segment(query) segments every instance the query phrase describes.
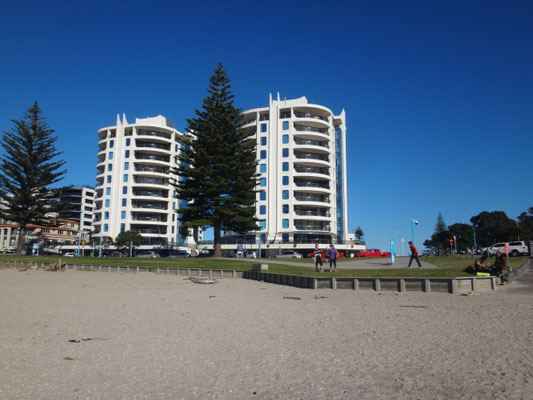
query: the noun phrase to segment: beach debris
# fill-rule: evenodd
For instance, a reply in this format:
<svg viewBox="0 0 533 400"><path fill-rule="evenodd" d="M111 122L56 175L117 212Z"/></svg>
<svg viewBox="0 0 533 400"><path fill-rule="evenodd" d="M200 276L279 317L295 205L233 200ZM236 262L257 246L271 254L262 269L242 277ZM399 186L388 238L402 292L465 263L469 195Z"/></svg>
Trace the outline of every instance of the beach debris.
<svg viewBox="0 0 533 400"><path fill-rule="evenodd" d="M399 305L399 307L408 308L429 308L429 306L425 305Z"/></svg>
<svg viewBox="0 0 533 400"><path fill-rule="evenodd" d="M60 258L56 263L51 264L47 267L44 269L47 271L61 271L65 270L67 264L62 262Z"/></svg>
<svg viewBox="0 0 533 400"><path fill-rule="evenodd" d="M290 296L284 296L283 299L288 299L297 300L301 300L301 298L300 297Z"/></svg>
<svg viewBox="0 0 533 400"><path fill-rule="evenodd" d="M211 295L210 294L209 298L214 298L217 296Z"/></svg>
<svg viewBox="0 0 533 400"><path fill-rule="evenodd" d="M327 296L319 295L315 295L314 298L317 299L324 299L329 297Z"/></svg>
<svg viewBox="0 0 533 400"><path fill-rule="evenodd" d="M73 358L69 357L64 357L64 360L75 360Z"/></svg>
<svg viewBox="0 0 533 400"><path fill-rule="evenodd" d="M467 293L462 293L461 296L478 296L481 294L473 292L469 292Z"/></svg>
<svg viewBox="0 0 533 400"><path fill-rule="evenodd" d="M27 271L27 268L23 268L18 271L21 272Z"/></svg>
<svg viewBox="0 0 533 400"><path fill-rule="evenodd" d="M189 280L193 282L193 283L204 284L212 284L216 283L215 279L211 278L203 278L189 277Z"/></svg>
<svg viewBox="0 0 533 400"><path fill-rule="evenodd" d="M80 343L80 340L70 339L72 340L68 340L68 342L73 343Z"/></svg>
<svg viewBox="0 0 533 400"><path fill-rule="evenodd" d="M104 340L108 340L110 339L100 338L82 338L81 340L73 339L68 340L68 342L73 343L80 343L82 341L95 341Z"/></svg>

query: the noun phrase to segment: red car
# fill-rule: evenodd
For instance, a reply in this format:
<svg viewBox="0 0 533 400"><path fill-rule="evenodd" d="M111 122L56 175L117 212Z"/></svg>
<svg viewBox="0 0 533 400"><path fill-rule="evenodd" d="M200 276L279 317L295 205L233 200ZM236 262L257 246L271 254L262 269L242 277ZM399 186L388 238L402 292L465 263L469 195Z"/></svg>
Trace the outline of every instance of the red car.
<svg viewBox="0 0 533 400"><path fill-rule="evenodd" d="M381 252L380 249L368 249L364 252L362 252L357 255L357 257L391 257L391 253L389 252Z"/></svg>

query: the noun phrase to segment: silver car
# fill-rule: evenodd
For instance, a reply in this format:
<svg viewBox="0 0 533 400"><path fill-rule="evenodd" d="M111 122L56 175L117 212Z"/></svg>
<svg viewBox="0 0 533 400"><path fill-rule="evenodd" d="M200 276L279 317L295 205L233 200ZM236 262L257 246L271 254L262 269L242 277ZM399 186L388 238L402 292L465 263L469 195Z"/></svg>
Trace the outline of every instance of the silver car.
<svg viewBox="0 0 533 400"><path fill-rule="evenodd" d="M301 259L303 255L294 251L287 251L289 252L284 252L280 254L275 255L274 258L284 258L297 259Z"/></svg>

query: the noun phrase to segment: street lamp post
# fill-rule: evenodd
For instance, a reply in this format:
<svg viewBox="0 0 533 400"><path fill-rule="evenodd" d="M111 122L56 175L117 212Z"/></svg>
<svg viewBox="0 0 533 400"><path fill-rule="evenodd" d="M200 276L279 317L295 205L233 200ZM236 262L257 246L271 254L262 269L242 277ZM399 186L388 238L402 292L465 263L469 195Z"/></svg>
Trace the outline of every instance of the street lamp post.
<svg viewBox="0 0 533 400"><path fill-rule="evenodd" d="M401 238L402 246L402 258L404 255L404 238Z"/></svg>
<svg viewBox="0 0 533 400"><path fill-rule="evenodd" d="M412 225L412 241L413 245L415 244L415 240L414 227L416 225L418 225L418 221L415 219L411 219Z"/></svg>

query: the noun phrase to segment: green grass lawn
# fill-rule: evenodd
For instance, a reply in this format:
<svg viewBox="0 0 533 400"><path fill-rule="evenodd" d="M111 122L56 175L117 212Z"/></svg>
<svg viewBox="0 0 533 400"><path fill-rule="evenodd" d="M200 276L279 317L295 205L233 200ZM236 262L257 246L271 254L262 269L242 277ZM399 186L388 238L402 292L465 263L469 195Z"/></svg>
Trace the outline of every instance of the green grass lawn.
<svg viewBox="0 0 533 400"><path fill-rule="evenodd" d="M163 268L219 269L238 270L250 270L253 263L269 264L269 272L295 275L349 277L442 277L469 276L464 270L469 266L473 266L475 259L459 256L437 256L435 257L424 257L423 261L436 265L439 268L433 269L404 268L398 269L342 269L342 260L339 260L338 273L321 272L315 272L312 259L300 260L288 259L287 263L296 261L303 266L297 266L272 263L273 259L249 260L198 258L158 258L154 259L146 258L130 258L62 257L62 261L73 264L100 265ZM32 256L0 255L0 261L27 261L39 263L48 263L55 262L60 258L56 256ZM512 257L509 262L515 270L525 261L527 257ZM279 258L277 261L286 261Z"/></svg>

